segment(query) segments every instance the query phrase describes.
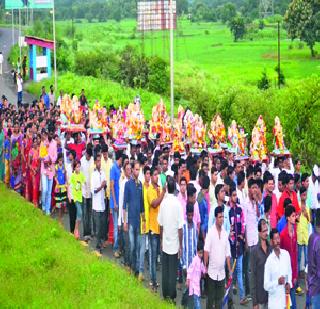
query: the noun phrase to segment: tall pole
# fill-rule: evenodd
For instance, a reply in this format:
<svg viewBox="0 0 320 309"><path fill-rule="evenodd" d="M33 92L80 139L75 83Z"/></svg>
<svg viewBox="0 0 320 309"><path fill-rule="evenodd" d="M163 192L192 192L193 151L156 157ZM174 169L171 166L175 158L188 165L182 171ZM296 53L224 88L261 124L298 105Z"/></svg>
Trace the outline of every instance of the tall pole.
<svg viewBox="0 0 320 309"><path fill-rule="evenodd" d="M278 20L278 87L280 90L280 83L281 85L280 80L280 23Z"/></svg>
<svg viewBox="0 0 320 309"><path fill-rule="evenodd" d="M21 63L22 52L21 47L21 9L19 9L19 40L18 38L19 49L20 63Z"/></svg>
<svg viewBox="0 0 320 309"><path fill-rule="evenodd" d="M12 18L12 47L14 44L14 12L12 8L11 12Z"/></svg>
<svg viewBox="0 0 320 309"><path fill-rule="evenodd" d="M170 87L171 115L171 123L173 126L174 112L174 49L173 38L174 40L173 32L174 28L173 15L173 0L170 0Z"/></svg>
<svg viewBox="0 0 320 309"><path fill-rule="evenodd" d="M55 4L54 0L52 1L53 5L52 9L53 23L53 31L54 49L54 81L55 89L54 87L56 94L57 92L57 71L56 54L56 35L55 18Z"/></svg>

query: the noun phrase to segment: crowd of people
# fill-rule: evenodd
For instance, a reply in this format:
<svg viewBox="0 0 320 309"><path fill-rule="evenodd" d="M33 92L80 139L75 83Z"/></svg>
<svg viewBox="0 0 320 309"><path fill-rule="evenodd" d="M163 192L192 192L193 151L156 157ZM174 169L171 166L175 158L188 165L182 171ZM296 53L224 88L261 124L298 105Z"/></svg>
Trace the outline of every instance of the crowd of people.
<svg viewBox="0 0 320 309"><path fill-rule="evenodd" d="M161 262L162 280L161 285L163 298L174 301L177 296L177 285L184 288L183 304L192 308L201 308L201 297L206 298L207 308L220 308L224 305L231 307L237 291L241 306L252 300L253 308L297 308L296 295L306 294L306 308L320 308L320 212L319 169L315 164L310 174L301 172L301 163L299 159L293 160L288 156L269 157L262 162L252 162L246 159L238 159L231 151L213 155L205 150L198 154L188 151L183 154L170 150L170 144L162 144L159 139L129 143L125 149L117 149L110 135L64 132L59 124L60 110L54 99L52 87L49 96L43 86L39 102L35 101L29 105L11 105L3 95L0 111L0 178L8 187L22 195L49 216L55 213L62 225L64 216L69 216L70 230L78 240L95 243L97 256L112 242L114 257L123 260L123 266L141 281L150 278L150 288L156 292L158 288L157 267ZM85 129L88 125L86 109L87 101L83 90L80 99L83 110ZM301 272L305 272L306 284L302 283Z"/></svg>

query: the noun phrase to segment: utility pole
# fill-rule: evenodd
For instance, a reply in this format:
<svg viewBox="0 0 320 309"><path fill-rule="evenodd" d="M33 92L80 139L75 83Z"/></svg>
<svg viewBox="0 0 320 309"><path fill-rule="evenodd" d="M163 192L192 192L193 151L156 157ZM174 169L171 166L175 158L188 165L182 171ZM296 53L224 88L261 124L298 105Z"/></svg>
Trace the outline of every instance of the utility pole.
<svg viewBox="0 0 320 309"><path fill-rule="evenodd" d="M57 69L56 52L56 33L55 16L55 4L54 0L52 1L53 5L52 9L53 27L53 31L54 49L54 89L57 94Z"/></svg>
<svg viewBox="0 0 320 309"><path fill-rule="evenodd" d="M18 42L19 48L20 64L21 64L22 51L21 48L22 48L21 43L21 9L19 9L19 35Z"/></svg>
<svg viewBox="0 0 320 309"><path fill-rule="evenodd" d="M281 84L280 81L280 23L278 20L278 88L280 89Z"/></svg>
<svg viewBox="0 0 320 309"><path fill-rule="evenodd" d="M11 12L12 18L12 47L14 44L14 11L12 8Z"/></svg>
<svg viewBox="0 0 320 309"><path fill-rule="evenodd" d="M173 0L170 0L170 89L171 109L171 125L173 125L174 115L174 44L173 40L174 38L173 33L174 27L173 8Z"/></svg>

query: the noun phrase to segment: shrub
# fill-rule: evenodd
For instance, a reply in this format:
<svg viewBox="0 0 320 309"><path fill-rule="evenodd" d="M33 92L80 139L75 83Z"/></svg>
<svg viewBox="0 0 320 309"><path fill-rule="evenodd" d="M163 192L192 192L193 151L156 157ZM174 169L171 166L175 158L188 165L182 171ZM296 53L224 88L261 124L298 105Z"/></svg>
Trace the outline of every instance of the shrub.
<svg viewBox="0 0 320 309"><path fill-rule="evenodd" d="M263 70L262 75L261 79L258 82L258 88L261 90L266 90L270 88L270 81L267 75L266 71L264 71Z"/></svg>
<svg viewBox="0 0 320 309"><path fill-rule="evenodd" d="M162 59L156 56L154 57L150 57L148 60L148 73L149 71L148 80L148 90L154 92L161 94L166 94L168 93L170 78L169 80L168 64Z"/></svg>

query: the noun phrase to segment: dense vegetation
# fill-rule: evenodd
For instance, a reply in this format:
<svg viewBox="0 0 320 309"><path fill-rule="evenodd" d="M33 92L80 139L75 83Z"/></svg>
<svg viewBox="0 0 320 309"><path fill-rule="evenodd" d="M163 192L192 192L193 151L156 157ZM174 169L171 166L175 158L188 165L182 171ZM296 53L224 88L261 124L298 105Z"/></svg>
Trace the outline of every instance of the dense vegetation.
<svg viewBox="0 0 320 309"><path fill-rule="evenodd" d="M1 183L0 188L0 232L1 236L0 249L0 307L69 308L163 308L170 307L142 286L133 276L129 276L123 269L106 259L99 259L85 249L55 221L42 215L41 211L25 201L22 197L7 189Z"/></svg>

